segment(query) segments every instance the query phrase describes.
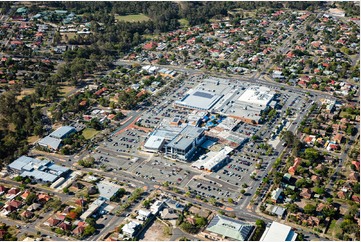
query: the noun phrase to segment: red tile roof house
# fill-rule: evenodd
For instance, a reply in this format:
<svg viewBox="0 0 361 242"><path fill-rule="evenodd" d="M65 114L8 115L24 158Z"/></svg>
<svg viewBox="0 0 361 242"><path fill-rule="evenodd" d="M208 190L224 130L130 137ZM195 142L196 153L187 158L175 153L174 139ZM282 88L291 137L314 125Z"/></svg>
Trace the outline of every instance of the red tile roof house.
<svg viewBox="0 0 361 242"><path fill-rule="evenodd" d="M294 163L293 166L292 166L288 169L288 173L292 174L290 175L295 175L295 173L297 169L297 168L301 162L302 161L301 158L298 157L294 159Z"/></svg>
<svg viewBox="0 0 361 242"><path fill-rule="evenodd" d="M4 194L7 190L7 188L2 185L0 185L0 195Z"/></svg>
<svg viewBox="0 0 361 242"><path fill-rule="evenodd" d="M30 191L26 190L21 196L21 198L25 200L29 195L30 193Z"/></svg>
<svg viewBox="0 0 361 242"><path fill-rule="evenodd" d="M6 207L5 209L10 212L14 211L21 207L22 206L22 202L15 200L11 200L13 201L8 202Z"/></svg>
<svg viewBox="0 0 361 242"><path fill-rule="evenodd" d="M356 161L352 161L352 163L355 167L357 171L360 171L360 162Z"/></svg>
<svg viewBox="0 0 361 242"><path fill-rule="evenodd" d="M72 227L71 224L70 224L66 222L64 222L60 223L57 227L58 227L65 231L69 231L71 228Z"/></svg>
<svg viewBox="0 0 361 242"><path fill-rule="evenodd" d="M1 229L0 232L0 239L2 240L6 234L7 232L5 230Z"/></svg>
<svg viewBox="0 0 361 242"><path fill-rule="evenodd" d="M358 195L354 195L350 198L355 202L360 203L360 197Z"/></svg>
<svg viewBox="0 0 361 242"><path fill-rule="evenodd" d="M20 216L27 219L31 218L34 214L31 212L26 210L20 214Z"/></svg>
<svg viewBox="0 0 361 242"><path fill-rule="evenodd" d="M350 173L350 175L348 177L349 179L354 181L358 181L360 177L358 173L354 172Z"/></svg>
<svg viewBox="0 0 361 242"><path fill-rule="evenodd" d="M342 199L346 199L346 193L342 191L341 191L337 192L337 194L338 198Z"/></svg>
<svg viewBox="0 0 361 242"><path fill-rule="evenodd" d="M308 188L303 188L301 191L300 196L306 199L310 199L312 197L312 193L310 189Z"/></svg>
<svg viewBox="0 0 361 242"><path fill-rule="evenodd" d="M61 223L61 221L55 218L51 217L43 224L50 226L51 227L57 225L60 221Z"/></svg>
<svg viewBox="0 0 361 242"><path fill-rule="evenodd" d="M38 194L38 202L41 203L45 203L50 200L51 197L47 194L40 193L42 194Z"/></svg>
<svg viewBox="0 0 361 242"><path fill-rule="evenodd" d="M151 42L146 43L143 47L143 49L148 50L152 50L152 49L157 47L159 45L156 43L151 41Z"/></svg>
<svg viewBox="0 0 361 242"><path fill-rule="evenodd" d="M7 193L7 194L11 195L15 195L19 193L21 191L17 188L14 188L14 187L10 189Z"/></svg>
<svg viewBox="0 0 361 242"><path fill-rule="evenodd" d="M86 225L86 223L84 222L79 222L77 227L73 230L73 234L76 235L80 235L84 232Z"/></svg>
<svg viewBox="0 0 361 242"><path fill-rule="evenodd" d="M334 141L339 144L342 143L343 137L343 135L341 134L337 134L333 137L333 141Z"/></svg>

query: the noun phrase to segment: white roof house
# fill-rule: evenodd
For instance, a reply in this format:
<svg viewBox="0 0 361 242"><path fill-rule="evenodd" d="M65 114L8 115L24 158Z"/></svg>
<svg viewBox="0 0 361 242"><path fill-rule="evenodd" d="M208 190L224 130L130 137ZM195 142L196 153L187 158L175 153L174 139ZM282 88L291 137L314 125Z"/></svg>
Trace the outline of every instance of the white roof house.
<svg viewBox="0 0 361 242"><path fill-rule="evenodd" d="M123 233L124 234L132 237L137 231L140 225L140 223L133 221L130 222L124 225L122 229Z"/></svg>

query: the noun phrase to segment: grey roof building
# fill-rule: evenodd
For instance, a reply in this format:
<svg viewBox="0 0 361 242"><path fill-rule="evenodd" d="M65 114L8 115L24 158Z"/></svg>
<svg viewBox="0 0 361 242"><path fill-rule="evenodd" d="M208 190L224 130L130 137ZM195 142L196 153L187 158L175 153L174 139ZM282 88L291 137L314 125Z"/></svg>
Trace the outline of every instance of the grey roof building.
<svg viewBox="0 0 361 242"><path fill-rule="evenodd" d="M179 101L175 101L175 105L192 109L204 110L208 110L212 108L222 96L207 91L197 90L193 90Z"/></svg>
<svg viewBox="0 0 361 242"><path fill-rule="evenodd" d="M47 160L41 160L25 156L21 156L10 164L9 163L8 168L17 173L23 177L29 177L34 179L38 181L47 182L53 182L61 176L65 175L70 169L55 164L51 161Z"/></svg>
<svg viewBox="0 0 361 242"><path fill-rule="evenodd" d="M217 239L221 239L242 241L247 241L252 233L254 228L254 226L250 224L242 222L238 220L219 215L216 215L211 221L203 233L206 238L219 240Z"/></svg>
<svg viewBox="0 0 361 242"><path fill-rule="evenodd" d="M52 150L58 150L60 148L62 140L57 138L49 137L51 136L47 136L45 137L39 141L38 142L39 145L46 147Z"/></svg>
<svg viewBox="0 0 361 242"><path fill-rule="evenodd" d="M39 141L38 140L38 145L42 146L54 151L58 150L61 146L62 139L63 139L70 136L72 134L76 132L77 132L75 128L71 126L62 126L45 137Z"/></svg>
<svg viewBox="0 0 361 242"><path fill-rule="evenodd" d="M51 133L49 136L55 138L62 139L67 137L71 134L76 132L76 129L74 127L68 126L63 126L59 128Z"/></svg>
<svg viewBox="0 0 361 242"><path fill-rule="evenodd" d="M192 156L194 153L197 147L202 144L205 139L204 131L206 131L204 129L192 126L186 126L183 130L170 141L165 147L165 152L168 157L178 159L185 160L189 160Z"/></svg>

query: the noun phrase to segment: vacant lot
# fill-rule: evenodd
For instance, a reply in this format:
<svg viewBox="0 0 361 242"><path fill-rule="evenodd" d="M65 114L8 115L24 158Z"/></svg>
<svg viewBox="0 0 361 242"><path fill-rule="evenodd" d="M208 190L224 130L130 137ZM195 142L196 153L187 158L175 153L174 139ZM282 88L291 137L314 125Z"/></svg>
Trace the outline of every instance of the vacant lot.
<svg viewBox="0 0 361 242"><path fill-rule="evenodd" d="M20 100L24 97L28 95L30 95L34 93L35 91L35 89L33 88L25 88L27 89L23 89L20 94L21 95L17 96L17 99Z"/></svg>
<svg viewBox="0 0 361 242"><path fill-rule="evenodd" d="M165 231L165 229L166 225L165 225L160 222L156 220L155 220L145 232L143 232L139 237L141 242L142 241L170 241L168 240L172 237L171 236L166 234Z"/></svg>
<svg viewBox="0 0 361 242"><path fill-rule="evenodd" d="M62 85L60 89L60 96L62 97L66 97L68 94L76 89L76 87L72 86L70 86Z"/></svg>
<svg viewBox="0 0 361 242"><path fill-rule="evenodd" d="M131 22L137 22L148 21L150 18L143 14L135 14L137 15L132 15L118 16L120 15L116 16L115 15L116 20L120 21Z"/></svg>
<svg viewBox="0 0 361 242"><path fill-rule="evenodd" d="M94 137L99 131L96 130L92 128L88 128L84 129L82 134L84 137L84 138L88 140Z"/></svg>

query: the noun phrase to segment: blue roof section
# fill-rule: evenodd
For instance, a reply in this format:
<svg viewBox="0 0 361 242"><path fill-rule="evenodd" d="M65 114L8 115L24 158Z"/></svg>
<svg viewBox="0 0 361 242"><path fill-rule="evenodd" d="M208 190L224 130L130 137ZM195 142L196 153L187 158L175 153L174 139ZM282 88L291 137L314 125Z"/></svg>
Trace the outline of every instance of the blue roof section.
<svg viewBox="0 0 361 242"><path fill-rule="evenodd" d="M9 166L11 169L20 170L29 163L33 160L33 158L25 156L21 156L10 164L9 165Z"/></svg>
<svg viewBox="0 0 361 242"><path fill-rule="evenodd" d="M60 176L65 173L69 171L69 169L55 164L51 161L47 160L41 160L25 156L21 156L9 165L10 168L21 172L20 176L24 176L33 177L38 180L41 180L45 182L52 182L56 180Z"/></svg>
<svg viewBox="0 0 361 242"><path fill-rule="evenodd" d="M55 175L41 171L37 170L33 170L35 171L27 172L29 171L24 171L24 172L20 174L20 176L25 177L32 177L38 180L42 180L44 182L54 182L58 177L59 176Z"/></svg>
<svg viewBox="0 0 361 242"><path fill-rule="evenodd" d="M60 166L53 163L52 164L47 167L47 168L51 170L50 172L55 173L60 176L62 174L68 171L69 171L69 169L65 167Z"/></svg>
<svg viewBox="0 0 361 242"><path fill-rule="evenodd" d="M76 130L74 127L70 126L63 126L59 128L50 134L49 136L56 138L61 139L65 137L69 134L77 131Z"/></svg>
<svg viewBox="0 0 361 242"><path fill-rule="evenodd" d="M45 137L39 141L38 142L39 145L49 147L55 150L58 150L60 146L61 142L61 139L57 138L49 137L51 136L47 136Z"/></svg>

